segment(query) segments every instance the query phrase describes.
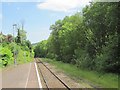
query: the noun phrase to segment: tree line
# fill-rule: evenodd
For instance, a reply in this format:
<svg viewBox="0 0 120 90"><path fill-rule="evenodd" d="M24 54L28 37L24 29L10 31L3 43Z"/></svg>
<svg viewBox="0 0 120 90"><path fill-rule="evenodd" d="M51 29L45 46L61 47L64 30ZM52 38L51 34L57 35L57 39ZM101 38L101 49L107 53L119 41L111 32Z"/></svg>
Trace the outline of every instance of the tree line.
<svg viewBox="0 0 120 90"><path fill-rule="evenodd" d="M14 64L18 64L27 62L32 60L33 56L32 45L30 41L28 39L27 41L26 30L25 32L24 28L18 27L16 25L17 35L18 36L10 35L12 34L4 35L1 31L0 36L0 67L4 67L8 65Z"/></svg>
<svg viewBox="0 0 120 90"><path fill-rule="evenodd" d="M117 40L120 40L120 29L119 31L120 24L119 26L120 19L118 15L120 14L119 9L120 11L119 3L112 2L95 2L97 3L92 2L84 8L83 8L82 12L77 13L71 16L67 16L62 20L57 20L54 24L50 26L50 30L52 30L52 31L48 39L38 43L34 50L35 54L35 57L45 57L53 59L67 63L75 64L78 68L81 68L91 70L106 72L118 73L120 70L120 62L119 64L120 57L119 53L120 47L119 49L120 42Z"/></svg>

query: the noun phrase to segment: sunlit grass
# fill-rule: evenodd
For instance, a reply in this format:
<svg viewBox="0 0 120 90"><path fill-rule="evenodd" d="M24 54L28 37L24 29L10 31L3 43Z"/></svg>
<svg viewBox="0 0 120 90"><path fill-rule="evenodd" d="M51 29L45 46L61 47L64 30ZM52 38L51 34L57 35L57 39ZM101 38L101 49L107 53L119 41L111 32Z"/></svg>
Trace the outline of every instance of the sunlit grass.
<svg viewBox="0 0 120 90"><path fill-rule="evenodd" d="M83 79L83 81L91 84L94 86L105 88L118 88L118 75L109 73L104 73L104 74L100 72L99 72L84 70L81 69L76 67L75 65L67 64L62 62L49 59L46 59L42 58L42 62L43 61L47 62L53 65L57 68L61 70L72 78L78 81L79 82L81 82L81 79Z"/></svg>

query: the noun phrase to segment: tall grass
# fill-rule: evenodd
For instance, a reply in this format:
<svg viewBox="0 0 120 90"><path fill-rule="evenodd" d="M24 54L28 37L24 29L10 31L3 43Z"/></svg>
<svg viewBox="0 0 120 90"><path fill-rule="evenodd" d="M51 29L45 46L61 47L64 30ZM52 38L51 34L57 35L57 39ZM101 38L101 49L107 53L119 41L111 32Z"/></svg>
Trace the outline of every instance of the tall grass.
<svg viewBox="0 0 120 90"><path fill-rule="evenodd" d="M42 58L42 61L49 63L53 65L58 69L62 70L64 73L68 75L72 78L78 81L79 82L81 82L81 80L90 84L94 86L105 88L118 88L118 75L110 73L104 73L104 74L100 72L92 71L85 70L78 68L74 65L68 64L62 62L49 59Z"/></svg>

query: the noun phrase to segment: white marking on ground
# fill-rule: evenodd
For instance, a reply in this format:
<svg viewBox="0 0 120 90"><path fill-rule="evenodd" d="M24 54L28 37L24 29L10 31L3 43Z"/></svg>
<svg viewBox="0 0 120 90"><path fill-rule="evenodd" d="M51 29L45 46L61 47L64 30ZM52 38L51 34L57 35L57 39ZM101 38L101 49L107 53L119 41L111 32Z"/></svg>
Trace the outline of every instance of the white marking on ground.
<svg viewBox="0 0 120 90"><path fill-rule="evenodd" d="M30 73L31 68L31 64L30 62L30 67L28 73L27 80L26 81L25 88L27 88L28 81Z"/></svg>
<svg viewBox="0 0 120 90"><path fill-rule="evenodd" d="M42 90L42 86L40 78L38 71L36 62L34 62L36 70L38 81L39 86L40 90Z"/></svg>

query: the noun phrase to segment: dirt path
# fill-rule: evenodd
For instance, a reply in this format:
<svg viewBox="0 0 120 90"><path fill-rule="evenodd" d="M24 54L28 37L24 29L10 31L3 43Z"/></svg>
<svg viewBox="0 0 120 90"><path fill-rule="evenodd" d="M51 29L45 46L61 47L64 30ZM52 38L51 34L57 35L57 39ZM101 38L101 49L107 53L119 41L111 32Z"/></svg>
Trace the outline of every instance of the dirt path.
<svg viewBox="0 0 120 90"><path fill-rule="evenodd" d="M34 64L33 62L31 63L26 64L15 66L17 67L13 67L13 68L9 70L9 68L7 71L3 71L2 74L2 88L39 88L38 83L37 77Z"/></svg>

